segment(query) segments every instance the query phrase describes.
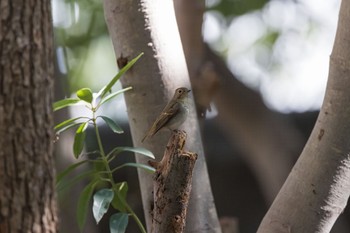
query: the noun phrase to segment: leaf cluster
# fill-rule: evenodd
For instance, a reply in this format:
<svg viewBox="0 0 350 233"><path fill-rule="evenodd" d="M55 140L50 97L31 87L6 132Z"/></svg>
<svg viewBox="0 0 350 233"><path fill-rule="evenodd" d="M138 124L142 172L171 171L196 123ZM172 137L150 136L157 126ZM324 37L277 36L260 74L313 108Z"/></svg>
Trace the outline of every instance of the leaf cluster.
<svg viewBox="0 0 350 233"><path fill-rule="evenodd" d="M97 93L93 93L90 88L82 88L76 92L76 98L68 98L55 102L53 106L54 111L70 106L85 105L92 113L92 117L82 116L66 120L56 125L55 129L57 136L63 132L71 128L76 127L73 148L75 158L81 160L69 166L57 176L57 189L60 191L76 183L85 178L90 178L90 182L86 186L81 193L79 198L77 210L77 218L79 227L81 232L85 224L89 203L93 199L93 214L96 221L98 223L111 206L119 212L111 216L109 221L111 233L121 232L125 232L129 220L129 216L133 217L139 226L141 232L146 232L140 221L128 204L127 199L128 186L127 182L115 182L113 176L115 172L124 167L134 167L144 169L149 172L154 172L154 168L147 165L136 163L125 163L113 169L110 165L117 155L123 152L133 152L139 155L143 155L154 159L154 155L149 151L143 148L127 147L116 147L106 154L104 150L97 123L97 119L102 119L114 133L120 134L124 132L122 128L112 119L106 116L96 114L101 106L117 96L133 88L129 87L112 93L112 87L126 71L132 67L143 54L141 54L132 60L124 67L119 72L110 82ZM86 134L86 130L90 124L94 128L99 150L92 153L99 155L94 159L84 158L82 157ZM86 172L80 174L68 181L65 180L70 173L80 166L89 163L91 164L92 169ZM98 190L94 193L96 187L105 187Z"/></svg>

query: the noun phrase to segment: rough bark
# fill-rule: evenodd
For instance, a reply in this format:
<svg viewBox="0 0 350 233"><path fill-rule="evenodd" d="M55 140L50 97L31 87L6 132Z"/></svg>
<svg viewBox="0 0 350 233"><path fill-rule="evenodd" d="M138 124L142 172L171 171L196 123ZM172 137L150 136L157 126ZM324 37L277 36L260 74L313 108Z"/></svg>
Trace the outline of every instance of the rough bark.
<svg viewBox="0 0 350 233"><path fill-rule="evenodd" d="M53 144L52 96L53 90L53 49L51 13L50 1L29 0L25 1L15 0L0 0L0 149L0 232L5 233L24 232L28 233L51 232L56 232L57 224L54 184L54 170L52 154Z"/></svg>
<svg viewBox="0 0 350 233"><path fill-rule="evenodd" d="M183 151L186 139L186 133L183 131L178 131L173 133L168 143L162 160L158 163L151 163L157 169L154 178L154 203L152 221L152 232L157 233L167 232L168 233L181 233L184 231L187 211L191 190L192 182L192 174L195 163L197 159L197 154L190 152Z"/></svg>
<svg viewBox="0 0 350 233"><path fill-rule="evenodd" d="M294 157L298 154L302 144L299 133L292 127L290 123L279 114L268 109L264 104L260 95L245 86L237 80L227 67L224 61L212 52L209 47L204 44L201 31L205 6L205 0L194 1L176 0L174 2L177 21L183 45L197 107L198 115L205 116L205 110L213 100L218 112L217 122L235 145L239 145L245 156L243 159L247 162L257 178L263 191L265 198L268 203L272 202L275 196L282 185L293 163Z"/></svg>
<svg viewBox="0 0 350 233"><path fill-rule="evenodd" d="M123 86L132 86L133 90L125 95L133 140L134 145L145 147L153 151L159 161L169 137L169 132L163 131L141 144L141 140L146 131L173 94L175 89L182 86L190 88L187 69L177 28L172 1L168 0L118 1L104 0L104 7L106 20L117 58L122 55L131 59L141 52L145 53L139 62L128 73L122 80ZM188 135L186 146L189 151L195 151L200 155L196 164L193 177L192 193L188 211L188 219L186 225L186 232L220 232L219 225L209 181L197 119L196 113L193 109L183 127ZM147 225L149 231L151 224L150 207L153 202L152 191L153 184L151 175L139 170L139 177ZM146 163L146 159L136 156L137 162Z"/></svg>
<svg viewBox="0 0 350 233"><path fill-rule="evenodd" d="M325 233L330 231L335 221L345 208L350 192L350 159L349 155L350 147L350 123L349 119L350 113L349 105L350 101L350 32L348 28L350 24L350 1L342 1L336 37L330 60L329 77L325 97L317 122L307 143L300 157L288 178L259 227L258 233L291 232L312 232Z"/></svg>

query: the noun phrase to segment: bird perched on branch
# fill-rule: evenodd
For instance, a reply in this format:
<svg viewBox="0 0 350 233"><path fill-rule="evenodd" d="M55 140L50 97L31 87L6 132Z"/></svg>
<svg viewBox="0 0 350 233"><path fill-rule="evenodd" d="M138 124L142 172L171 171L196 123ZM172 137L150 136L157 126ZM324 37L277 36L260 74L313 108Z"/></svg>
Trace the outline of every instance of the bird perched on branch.
<svg viewBox="0 0 350 233"><path fill-rule="evenodd" d="M188 108L188 93L191 91L184 87L181 87L176 89L173 97L165 107L153 124L147 132L142 141L143 142L147 138L152 136L156 134L160 129L165 128L172 130L176 130L179 126L183 124L187 117L189 111Z"/></svg>

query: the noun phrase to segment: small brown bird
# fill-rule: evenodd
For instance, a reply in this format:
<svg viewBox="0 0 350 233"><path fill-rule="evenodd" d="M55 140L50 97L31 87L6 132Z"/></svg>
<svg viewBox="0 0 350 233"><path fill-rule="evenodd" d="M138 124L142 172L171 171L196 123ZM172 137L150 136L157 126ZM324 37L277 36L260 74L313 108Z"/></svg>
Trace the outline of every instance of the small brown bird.
<svg viewBox="0 0 350 233"><path fill-rule="evenodd" d="M183 124L187 117L189 111L188 108L188 93L191 91L184 87L176 89L173 97L170 101L165 107L161 113L155 121L142 140L142 142L147 138L152 136L156 134L159 130L163 128L167 128L171 130L175 130L181 125Z"/></svg>

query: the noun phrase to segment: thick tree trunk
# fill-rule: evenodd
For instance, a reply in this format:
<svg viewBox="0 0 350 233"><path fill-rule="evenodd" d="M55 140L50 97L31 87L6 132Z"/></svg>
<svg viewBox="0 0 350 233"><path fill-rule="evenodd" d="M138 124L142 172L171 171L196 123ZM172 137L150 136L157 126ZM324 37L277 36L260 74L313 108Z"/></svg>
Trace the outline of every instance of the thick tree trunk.
<svg viewBox="0 0 350 233"><path fill-rule="evenodd" d="M155 153L158 162L160 161L167 142L170 136L169 132L163 131L141 144L141 140L146 131L173 94L175 89L182 86L190 87L187 69L179 36L173 8L173 2L169 0L116 1L112 0L104 0L104 7L107 24L113 41L116 57L122 56L132 58L142 52L146 53L141 59L128 73L122 80L123 86L132 86L133 90L125 94L134 146L146 147ZM185 232L220 232L219 225L211 191L197 119L195 110L191 110L188 118L183 127L187 132L188 138L185 149L198 154L198 158L194 171L192 192L188 212L188 217ZM150 210L152 201L152 176L139 170L139 176L148 230L150 230L151 221ZM143 163L148 162L141 157L137 157L137 161Z"/></svg>
<svg viewBox="0 0 350 233"><path fill-rule="evenodd" d="M54 170L52 154L53 145L52 116L53 70L53 49L51 13L50 1L28 0L24 1L18 0L0 0L0 138L0 233L24 232L28 233L51 232L56 232L57 226L56 207L54 185Z"/></svg>
<svg viewBox="0 0 350 233"><path fill-rule="evenodd" d="M342 1L336 37L334 46L330 61L329 78L324 101L317 122L307 143L300 157L271 207L259 227L258 233L296 232L305 233L313 232L325 233L330 231L335 221L345 208L350 192L350 123L349 119L350 113L350 61L350 33L349 29L350 21L350 1Z"/></svg>

